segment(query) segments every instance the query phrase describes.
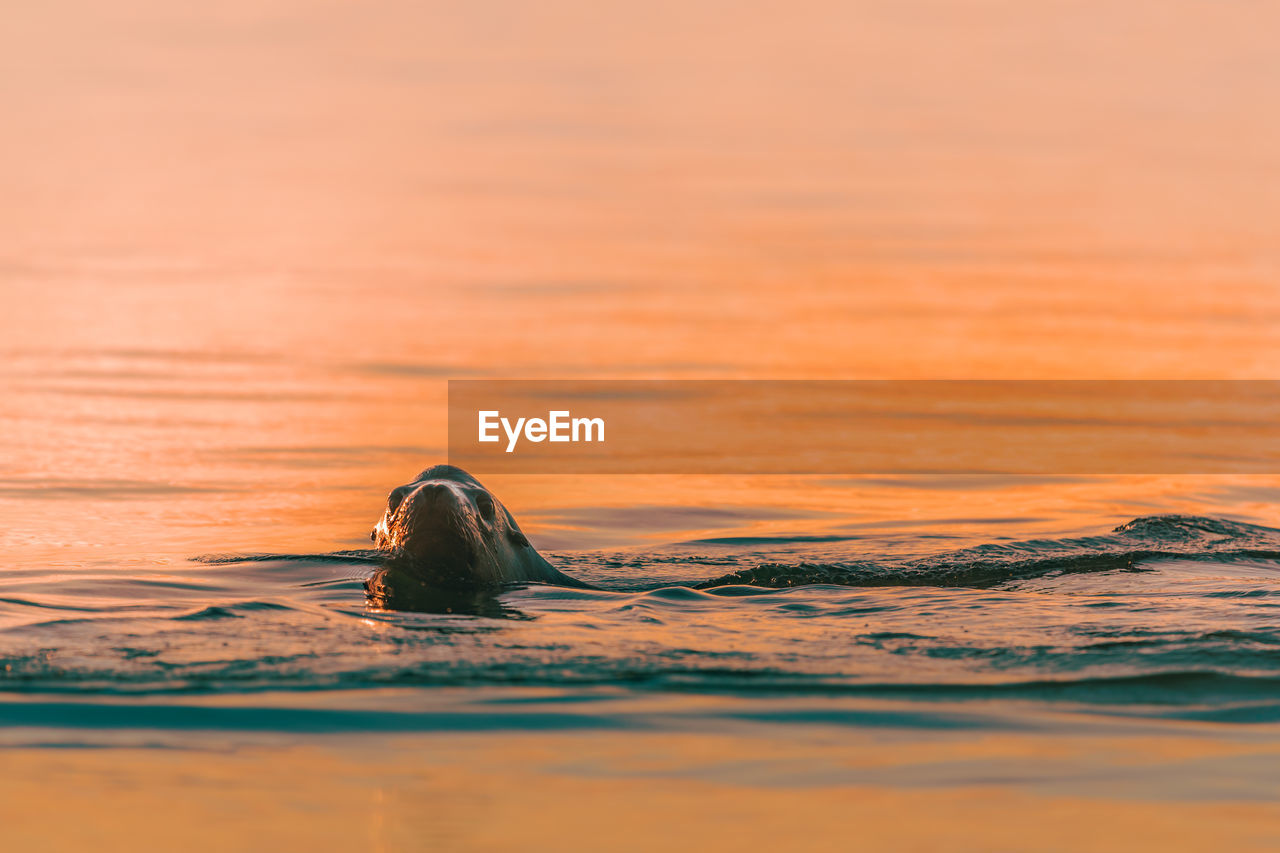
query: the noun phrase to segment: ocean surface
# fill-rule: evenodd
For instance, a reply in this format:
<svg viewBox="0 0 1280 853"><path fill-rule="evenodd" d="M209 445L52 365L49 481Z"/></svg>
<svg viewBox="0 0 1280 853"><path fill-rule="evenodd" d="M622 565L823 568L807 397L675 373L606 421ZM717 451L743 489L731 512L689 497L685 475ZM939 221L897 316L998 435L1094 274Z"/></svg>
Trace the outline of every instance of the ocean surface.
<svg viewBox="0 0 1280 853"><path fill-rule="evenodd" d="M321 690L525 686L555 690L567 702L586 700L600 688L777 697L1037 701L1080 711L1156 719L1279 722L1276 612L1280 530L1193 516L1150 516L1089 537L998 542L948 550L945 535L715 538L660 547L551 555L558 566L599 590L530 585L492 592L441 592L403 613L366 601L364 581L380 560L374 551L310 555L203 556L161 569L6 570L1 607L5 685L11 692L55 694L69 702L55 713L75 729L96 720L77 711L82 700L133 697L175 701L208 695ZM263 715L271 726L367 727L371 721L300 709ZM5 708L14 725L33 724L52 710L45 703ZM231 727L253 724L244 713L228 718ZM387 726L414 725L393 712ZM99 719L130 727L113 714Z"/></svg>
<svg viewBox="0 0 1280 853"><path fill-rule="evenodd" d="M386 610L366 600L369 534L391 489L447 456L446 379L1275 379L1280 373L1280 222L1277 13L1263 4L954 3L421 3L229 2L206 8L143 0L55 0L12 11L0 32L0 798L5 849L507 849L1266 850L1280 843L1280 475L978 476L479 475L549 560L598 591L531 586Z"/></svg>
<svg viewBox="0 0 1280 853"><path fill-rule="evenodd" d="M879 528L825 533L714 536L616 549L547 551L557 566L599 590L529 585L488 592L443 592L394 611L367 599L364 581L381 562L375 551L84 558L9 562L0 589L1 733L13 813L40 814L49 789L76 788L82 821L64 830L19 820L31 847L93 841L106 826L151 827L201 846L252 842L299 849L341 840L378 849L590 845L633 822L619 846L643 850L675 831L713 849L774 844L833 849L850 830L875 847L951 845L959 827L974 848L1022 849L1027 830L1062 823L1062 831L1034 848L1200 847L1225 834L1247 849L1275 842L1280 752L1280 529L1223 518L1163 513L1079 536L1023 538L994 531L1026 524L998 518L978 545L941 523ZM77 489L48 487L40 499L47 510L83 511ZM925 810L948 818L902 830L900 823ZM783 803L792 819L760 818ZM117 513L140 499L112 498Z"/></svg>
<svg viewBox="0 0 1280 853"><path fill-rule="evenodd" d="M949 551L946 536L728 537L617 551L550 554L561 569L601 589L586 590L530 585L492 592L441 592L395 611L366 600L364 581L381 561L373 551L309 555L205 555L159 570L57 572L12 569L5 574L1 606L5 684L9 689L82 697L178 697L285 690L364 690L383 687L534 686L562 691L566 699L603 687L779 696L1037 700L1128 716L1249 722L1280 722L1277 615L1280 530L1195 516L1152 516L1085 538L1002 541Z"/></svg>

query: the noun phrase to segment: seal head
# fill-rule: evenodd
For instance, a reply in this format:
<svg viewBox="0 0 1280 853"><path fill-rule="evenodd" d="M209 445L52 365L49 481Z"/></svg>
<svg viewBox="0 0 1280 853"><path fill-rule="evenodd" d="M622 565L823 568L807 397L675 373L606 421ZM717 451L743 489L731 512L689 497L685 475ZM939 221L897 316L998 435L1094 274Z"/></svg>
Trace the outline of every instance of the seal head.
<svg viewBox="0 0 1280 853"><path fill-rule="evenodd" d="M448 465L439 465L426 469L413 480L391 491L383 516L370 535L376 547L387 554L396 569L434 588L483 588L518 582L538 582L574 586L584 586L553 568L531 545L508 510L480 483L464 470Z"/></svg>

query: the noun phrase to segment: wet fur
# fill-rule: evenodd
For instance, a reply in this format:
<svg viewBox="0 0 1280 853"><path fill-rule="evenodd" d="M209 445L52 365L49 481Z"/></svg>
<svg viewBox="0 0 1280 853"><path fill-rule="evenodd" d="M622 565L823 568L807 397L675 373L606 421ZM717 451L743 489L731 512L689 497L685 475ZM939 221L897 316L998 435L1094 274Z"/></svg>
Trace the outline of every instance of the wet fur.
<svg viewBox="0 0 1280 853"><path fill-rule="evenodd" d="M511 583L534 582L579 587L586 585L557 571L533 548L508 510L477 479L455 466L439 465L424 470L412 481L391 491L385 512L371 535L375 547L387 555L387 567L366 585L372 596L377 589L421 587L448 589L490 589Z"/></svg>

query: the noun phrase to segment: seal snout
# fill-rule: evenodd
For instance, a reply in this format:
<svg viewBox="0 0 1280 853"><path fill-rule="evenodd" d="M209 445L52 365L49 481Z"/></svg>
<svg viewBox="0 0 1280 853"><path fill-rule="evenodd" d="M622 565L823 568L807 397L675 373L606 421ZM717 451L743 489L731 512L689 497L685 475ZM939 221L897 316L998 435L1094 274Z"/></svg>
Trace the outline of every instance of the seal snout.
<svg viewBox="0 0 1280 853"><path fill-rule="evenodd" d="M414 540L446 534L462 535L474 525L471 508L468 501L448 485L441 483L424 483L416 487L406 496L394 514L405 539Z"/></svg>
<svg viewBox="0 0 1280 853"><path fill-rule="evenodd" d="M478 535L476 514L465 492L455 484L445 481L421 481L398 487L389 496L384 517L372 534L377 546L408 560L421 568L437 573L468 575L474 568Z"/></svg>
<svg viewBox="0 0 1280 853"><path fill-rule="evenodd" d="M419 515L445 514L462 509L463 503L449 484L434 482L417 484L403 497L402 506L412 514Z"/></svg>

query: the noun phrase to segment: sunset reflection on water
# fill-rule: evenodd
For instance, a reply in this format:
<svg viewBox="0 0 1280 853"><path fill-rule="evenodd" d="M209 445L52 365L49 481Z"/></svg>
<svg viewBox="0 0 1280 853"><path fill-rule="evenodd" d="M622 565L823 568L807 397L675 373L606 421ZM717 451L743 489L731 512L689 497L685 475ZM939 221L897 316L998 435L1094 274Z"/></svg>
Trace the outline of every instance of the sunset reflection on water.
<svg viewBox="0 0 1280 853"><path fill-rule="evenodd" d="M517 627L458 616L440 623L367 610L357 568L284 560L260 566L190 562L209 553L308 555L364 547L390 488L446 456L447 379L1276 379L1280 121L1272 107L1280 68L1270 7L1173 2L1156 11L1089 2L695 4L227 2L214 8L56 0L12 10L0 32L0 383L0 537L5 713L34 696L194 695L234 705L238 691L284 690L264 705L321 710L356 700L310 692L352 678L417 683L419 711L470 683L579 676L594 650L620 685L654 660L712 649L724 669L763 647L759 671L783 675L794 637L883 638L859 622L808 634L756 611L644 601L656 629L605 596L606 630L574 626L571 662L552 638L523 657L501 657L514 632L563 628L555 597L516 602L539 617ZM341 838L366 847L554 845L564 821L653 844L664 827L705 848L774 842L999 848L1034 840L1059 849L1266 845L1275 836L1274 723L1150 722L1112 732L991 698L1003 720L972 736L850 725L819 733L782 719L737 739L667 717L642 739L630 731L422 733L362 746L279 729L243 741L180 726L138 739L78 718L47 730L16 716L4 751L6 822L24 849L105 841L81 826L162 835L208 824L193 848L254 841L302 848ZM544 554L616 581L643 557L705 579L725 572L709 539L836 537L821 555L911 557L992 542L1099 535L1135 517L1174 512L1280 526L1280 476L1094 475L1051 471L1040 476L499 475L484 478ZM962 600L987 645L857 647L877 674L956 673L997 658L1002 623L1019 667L1036 665L1038 627L1068 628L1087 596L1165 596L1136 629L1167 639L1185 627L1160 571L1107 588L1021 590L1023 610ZM1270 564L1263 559L1191 580L1215 660L1265 663ZM1272 702L1266 680L1233 682L1232 702ZM739 644L729 630L759 624L774 632Z"/></svg>

